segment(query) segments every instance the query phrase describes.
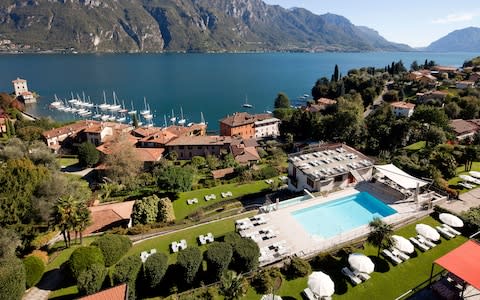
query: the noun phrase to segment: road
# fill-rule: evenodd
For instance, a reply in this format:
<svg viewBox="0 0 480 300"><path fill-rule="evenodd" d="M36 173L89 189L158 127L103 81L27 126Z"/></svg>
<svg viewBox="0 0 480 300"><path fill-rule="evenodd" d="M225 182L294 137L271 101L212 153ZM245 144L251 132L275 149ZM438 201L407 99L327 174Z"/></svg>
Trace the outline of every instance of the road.
<svg viewBox="0 0 480 300"><path fill-rule="evenodd" d="M367 107L364 113L364 118L365 118L369 115L378 107L383 103L383 96L388 90L386 85L385 84L384 88L380 94L374 99L373 104Z"/></svg>

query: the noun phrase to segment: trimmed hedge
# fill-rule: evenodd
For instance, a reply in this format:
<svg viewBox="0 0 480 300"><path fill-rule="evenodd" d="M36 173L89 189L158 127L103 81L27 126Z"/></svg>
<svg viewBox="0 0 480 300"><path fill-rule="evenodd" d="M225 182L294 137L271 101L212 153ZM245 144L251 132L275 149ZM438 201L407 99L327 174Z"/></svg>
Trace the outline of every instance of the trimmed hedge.
<svg viewBox="0 0 480 300"><path fill-rule="evenodd" d="M139 255L131 255L121 260L115 265L112 276L114 283L127 283L129 290L129 299L135 299L135 293L136 281L142 265L142 262Z"/></svg>
<svg viewBox="0 0 480 300"><path fill-rule="evenodd" d="M177 257L177 263L182 273L183 279L185 283L190 284L195 280L197 273L202 262L202 257L201 253L199 249L195 247L191 248L188 248L180 252Z"/></svg>
<svg viewBox="0 0 480 300"><path fill-rule="evenodd" d="M107 269L103 266L98 264L94 264L81 272L77 279L77 286L80 294L87 295L93 294L99 291L101 288L107 274Z"/></svg>
<svg viewBox="0 0 480 300"><path fill-rule="evenodd" d="M248 238L242 238L237 240L233 246L233 266L235 270L242 273L249 272L255 270L258 266L259 262L258 260L260 255L260 251L258 245L252 240Z"/></svg>
<svg viewBox="0 0 480 300"><path fill-rule="evenodd" d="M156 253L149 256L144 264L144 273L143 273L145 281L149 288L154 289L158 287L166 272L168 267L168 259L166 255L162 253Z"/></svg>
<svg viewBox="0 0 480 300"><path fill-rule="evenodd" d="M131 248L132 244L131 240L126 236L110 234L105 234L92 243L91 245L98 247L101 251L103 255L105 261L105 265L108 267L113 265L119 261L128 251Z"/></svg>
<svg viewBox="0 0 480 300"><path fill-rule="evenodd" d="M91 266L95 264L99 264L100 265L105 266L103 254L99 248L94 246L87 246L85 247L80 247L73 251L68 261L69 268L74 278L78 278L81 272L85 270Z"/></svg>
<svg viewBox="0 0 480 300"><path fill-rule="evenodd" d="M45 270L45 264L39 257L31 255L22 260L25 268L26 278L26 287L29 288L35 286L40 280Z"/></svg>
<svg viewBox="0 0 480 300"><path fill-rule="evenodd" d="M20 300L25 292L26 280L25 268L21 260L15 257L10 257L8 258L0 259L0 300Z"/></svg>
<svg viewBox="0 0 480 300"><path fill-rule="evenodd" d="M220 280L222 274L227 268L232 260L233 252L231 245L227 243L215 242L209 246L205 254L205 259L207 263L207 270L212 276L215 281Z"/></svg>
<svg viewBox="0 0 480 300"><path fill-rule="evenodd" d="M310 264L306 261L302 259L297 257L293 257L288 265L285 266L285 272L287 276L287 278L292 279L301 278L299 277L304 277L311 273L312 270Z"/></svg>

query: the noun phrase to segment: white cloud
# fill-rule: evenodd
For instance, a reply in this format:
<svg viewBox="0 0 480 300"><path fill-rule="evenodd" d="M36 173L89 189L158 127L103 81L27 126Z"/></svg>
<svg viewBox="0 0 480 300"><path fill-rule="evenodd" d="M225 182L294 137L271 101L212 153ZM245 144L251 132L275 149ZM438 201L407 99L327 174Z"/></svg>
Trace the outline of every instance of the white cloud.
<svg viewBox="0 0 480 300"><path fill-rule="evenodd" d="M432 21L433 24L446 24L453 23L470 21L478 15L474 13L459 13L457 14L450 14L442 18L439 18Z"/></svg>

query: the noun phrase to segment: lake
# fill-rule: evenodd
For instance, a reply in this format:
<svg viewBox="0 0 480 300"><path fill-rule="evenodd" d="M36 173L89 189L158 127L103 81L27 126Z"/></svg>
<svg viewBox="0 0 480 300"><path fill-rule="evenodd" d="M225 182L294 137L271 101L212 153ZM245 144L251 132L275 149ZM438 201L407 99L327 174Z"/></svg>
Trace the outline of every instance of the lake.
<svg viewBox="0 0 480 300"><path fill-rule="evenodd" d="M70 93L90 96L93 102L99 103L103 102L103 90L107 95L107 99L111 101L114 90L119 100L124 100L128 109L132 100L137 110L143 109L143 96L147 99L155 118L155 124L161 126L164 122L164 114L168 120L173 110L175 115L179 115L181 106L188 122L199 122L202 111L209 126L209 130L218 130L218 119L238 111L245 111L242 105L248 98L248 103L254 106L247 111L262 112L273 109L273 101L279 91L284 91L292 100L309 93L315 81L322 76L330 77L337 63L341 73L346 74L350 69L368 66L383 67L393 61L402 60L407 68L416 59L421 65L425 59L433 60L440 65L461 66L464 61L479 54L471 53L385 52L370 52L368 53L257 53L235 54L111 54L65 55L59 54L43 55L0 55L0 90L9 92L13 90L11 81L17 77L27 79L29 88L41 95L38 103L28 107L27 111L38 116L51 116L58 120L68 120L74 117L68 113L50 110L48 107L55 94L61 99L71 99Z"/></svg>

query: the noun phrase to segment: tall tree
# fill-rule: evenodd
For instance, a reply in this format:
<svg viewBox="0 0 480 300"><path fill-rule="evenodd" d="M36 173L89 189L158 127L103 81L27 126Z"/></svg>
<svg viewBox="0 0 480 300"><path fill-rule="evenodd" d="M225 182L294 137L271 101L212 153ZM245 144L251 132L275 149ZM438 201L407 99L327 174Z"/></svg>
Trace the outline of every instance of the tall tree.
<svg viewBox="0 0 480 300"><path fill-rule="evenodd" d="M76 201L72 196L67 196L65 197L60 197L53 208L52 214L52 218L53 226L60 230L63 236L66 248L69 248L71 244L71 240L70 231L74 229L74 221L76 217L77 212Z"/></svg>
<svg viewBox="0 0 480 300"><path fill-rule="evenodd" d="M337 63L334 68L334 71L332 79L334 79L331 81L338 82L339 80L339 69Z"/></svg>
<svg viewBox="0 0 480 300"><path fill-rule="evenodd" d="M100 157L99 152L93 144L89 142L86 142L81 144L78 148L78 155L79 161L81 165L86 167L90 167L94 165L98 162Z"/></svg>
<svg viewBox="0 0 480 300"><path fill-rule="evenodd" d="M112 152L105 158L105 165L107 177L114 182L121 184L126 184L134 180L141 170L141 163L136 154L134 145L131 143L126 135L121 135L117 140L112 143Z"/></svg>
<svg viewBox="0 0 480 300"><path fill-rule="evenodd" d="M370 230L371 230L367 238L367 242L378 248L377 256L379 256L381 248L387 248L392 247L393 243L392 239L393 229L392 225L387 224L377 217L375 217L369 224Z"/></svg>
<svg viewBox="0 0 480 300"><path fill-rule="evenodd" d="M237 274L235 271L227 270L221 278L221 292L223 296L224 294L225 299L230 300L238 299L242 298L245 294L247 289L247 285L246 281L241 274Z"/></svg>
<svg viewBox="0 0 480 300"><path fill-rule="evenodd" d="M288 97L285 93L281 92L280 92L275 99L274 103L274 107L275 109L284 108L290 108L290 101Z"/></svg>

